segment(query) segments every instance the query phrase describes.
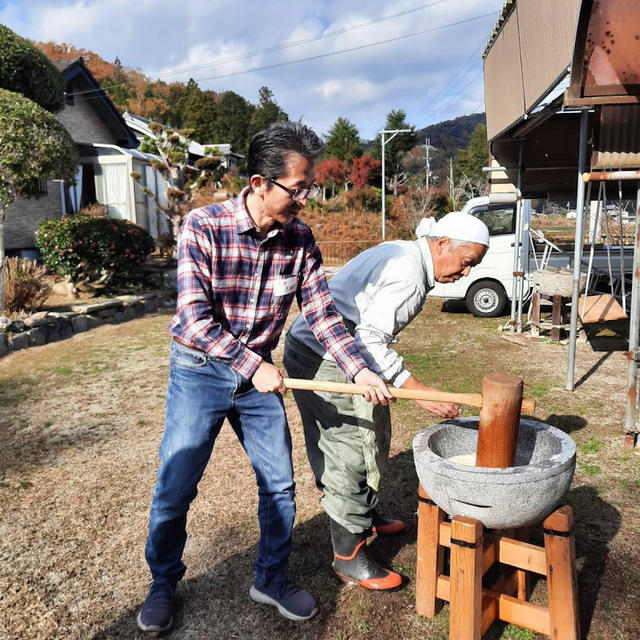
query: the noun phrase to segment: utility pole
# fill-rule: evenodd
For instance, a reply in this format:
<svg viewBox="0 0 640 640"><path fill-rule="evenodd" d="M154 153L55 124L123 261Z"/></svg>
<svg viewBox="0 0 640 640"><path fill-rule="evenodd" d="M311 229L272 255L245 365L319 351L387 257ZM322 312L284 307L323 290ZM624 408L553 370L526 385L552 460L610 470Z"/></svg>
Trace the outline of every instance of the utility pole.
<svg viewBox="0 0 640 640"><path fill-rule="evenodd" d="M452 157L450 157L449 162L449 175L450 191L449 189L450 194L450 198L453 202L454 195L453 174L453 161Z"/></svg>
<svg viewBox="0 0 640 640"><path fill-rule="evenodd" d="M425 143L426 159L426 191L430 190L429 189L430 169L430 154L429 154L431 147L429 138L427 138Z"/></svg>
<svg viewBox="0 0 640 640"><path fill-rule="evenodd" d="M400 133L411 132L411 129L407 129L403 130L380 130L381 139L382 161L382 240L384 241L386 236L385 229L385 214L386 200L385 195L386 187L385 164L385 145L393 139L397 135ZM386 141L385 139L385 134L393 134Z"/></svg>

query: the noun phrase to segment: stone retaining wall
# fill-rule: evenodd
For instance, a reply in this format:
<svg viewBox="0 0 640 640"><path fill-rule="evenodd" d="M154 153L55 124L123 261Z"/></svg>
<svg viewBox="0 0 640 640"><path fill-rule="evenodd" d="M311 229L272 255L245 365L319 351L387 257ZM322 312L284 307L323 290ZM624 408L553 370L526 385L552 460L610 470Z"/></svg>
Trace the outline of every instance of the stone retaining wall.
<svg viewBox="0 0 640 640"><path fill-rule="evenodd" d="M22 320L13 320L0 316L0 356L33 346L38 346L68 338L104 324L114 324L128 321L156 311L159 306L173 306L176 302L172 300L166 301L155 293L117 297L107 301L73 305L70 312L42 312L36 313Z"/></svg>

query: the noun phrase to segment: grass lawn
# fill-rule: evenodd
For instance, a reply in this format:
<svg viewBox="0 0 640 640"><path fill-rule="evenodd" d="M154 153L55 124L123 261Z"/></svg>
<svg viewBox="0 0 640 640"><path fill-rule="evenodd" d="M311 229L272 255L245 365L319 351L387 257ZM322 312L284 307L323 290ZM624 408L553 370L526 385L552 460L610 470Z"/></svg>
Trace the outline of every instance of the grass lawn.
<svg viewBox="0 0 640 640"><path fill-rule="evenodd" d="M146 593L149 577L143 554L149 505L157 466L157 448L162 434L167 365L169 312L117 325L107 325L68 340L12 354L0 360L0 636L1 640L141 638L134 618ZM189 516L189 538L184 556L189 569L178 591L178 611L170 638L311 639L388 639L433 640L448 637L448 606L432 621L414 614L415 587L417 482L411 448L414 433L438 421L408 401L399 401L392 410L394 429L391 455L381 495L384 513L405 519L409 530L396 538L372 540L372 554L409 578L408 586L396 593L380 594L341 585L330 571L331 550L328 527L306 458L299 416L290 394L286 401L294 442L298 503L291 576L310 589L320 604L320 615L308 623L289 623L270 608L254 604L248 597L258 536L255 481L247 459L229 427L223 429ZM498 331L499 321L474 318L465 313L441 313L441 301L430 300L418 318L404 331L397 346L414 374L430 385L449 391L478 392L485 373L500 371L524 376L526 395L538 399L536 417L569 432L579 446L575 480L565 499L575 510L580 610L584 637L596 640L636 640L640 633L640 535L640 452L624 450L622 434L625 406L626 363L624 342L603 332L594 342L578 344L576 393L564 391L568 347L543 340L505 341ZM539 637L516 627L493 625L489 639L524 640ZM543 580L535 584L534 599L543 603L547 594ZM532 528L533 543L541 543L540 526Z"/></svg>

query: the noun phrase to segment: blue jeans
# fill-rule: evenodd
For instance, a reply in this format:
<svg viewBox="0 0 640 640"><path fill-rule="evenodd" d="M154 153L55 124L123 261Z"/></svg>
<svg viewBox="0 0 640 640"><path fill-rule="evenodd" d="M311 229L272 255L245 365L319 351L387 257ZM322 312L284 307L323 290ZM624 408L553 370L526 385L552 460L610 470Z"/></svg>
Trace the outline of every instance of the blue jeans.
<svg viewBox="0 0 640 640"><path fill-rule="evenodd" d="M234 371L231 367L200 352L183 346L174 341L171 345L170 366L166 408L165 432L160 447L160 465L150 511L149 530L145 553L153 578L176 584L187 571L182 556L186 540L186 518L190 504L197 494L197 487L212 453L214 442L226 417L248 455L256 475L259 497L258 516L261 534L258 546L258 556L254 565L258 584L265 585L275 578L282 579L288 567L295 513L295 490L291 452L291 439L282 398L279 394L258 392L251 383Z"/></svg>

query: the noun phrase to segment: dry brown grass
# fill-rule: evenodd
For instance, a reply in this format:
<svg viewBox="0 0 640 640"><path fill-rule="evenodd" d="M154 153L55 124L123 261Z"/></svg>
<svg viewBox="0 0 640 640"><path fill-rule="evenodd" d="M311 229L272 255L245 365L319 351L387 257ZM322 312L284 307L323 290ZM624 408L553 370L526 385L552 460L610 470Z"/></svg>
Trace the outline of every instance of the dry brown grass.
<svg viewBox="0 0 640 640"><path fill-rule="evenodd" d="M0 360L0 636L4 640L142 638L134 619L149 580L143 553L149 504L157 465L157 449L162 432L167 364L169 314L158 314L120 325L108 325L65 341L10 355ZM435 421L408 402L398 402L393 410L394 438L382 499L386 512L404 518L410 525L405 535L372 541L372 553L410 578L406 589L381 595L343 586L331 575L328 527L306 459L298 414L290 397L286 400L293 434L298 506L291 571L295 579L312 590L322 612L309 623L290 623L269 608L255 605L248 596L258 535L255 481L245 455L229 428L223 430L189 516L189 538L184 556L189 570L179 589L179 606L171 638L314 639L435 639L447 636L448 608L432 621L414 614L416 477L410 446L415 432ZM430 300L422 314L402 333L399 347L417 376L448 391L478 391L483 374L494 369L524 375L527 394L538 398L537 416L571 432L579 447L577 474L567 498L575 509L582 627L591 640L636 640L640 626L637 586L640 579L639 514L640 460L637 452L622 449L626 360L621 351L596 351L588 344L579 344L577 380L581 383L574 395L563 391L567 347L542 341L505 342L496 330L498 323L457 313L440 313L441 303ZM494 627L489 637L524 640L537 637L519 629ZM536 585L536 598L544 599L543 582Z"/></svg>

